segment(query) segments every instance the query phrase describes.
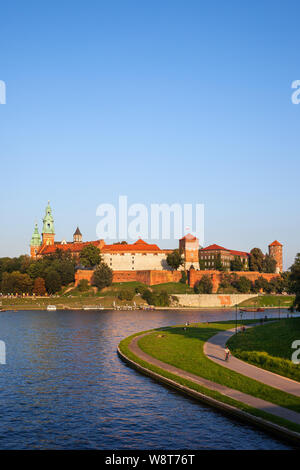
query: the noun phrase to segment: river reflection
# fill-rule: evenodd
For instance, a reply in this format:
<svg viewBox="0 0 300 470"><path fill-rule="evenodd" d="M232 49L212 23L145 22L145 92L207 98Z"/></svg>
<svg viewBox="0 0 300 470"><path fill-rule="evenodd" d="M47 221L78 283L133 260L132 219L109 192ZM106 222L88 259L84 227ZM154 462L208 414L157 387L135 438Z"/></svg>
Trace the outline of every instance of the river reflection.
<svg viewBox="0 0 300 470"><path fill-rule="evenodd" d="M186 322L213 321L235 318L235 311L188 311L120 312L114 311L90 312L76 311L32 311L0 314L0 339L6 342L7 364L0 366L0 449L211 449L285 449L290 447L258 430L230 419L219 412L175 392L134 371L122 362L116 354L116 348L121 339L137 331ZM278 316L277 312L264 312L271 316Z"/></svg>

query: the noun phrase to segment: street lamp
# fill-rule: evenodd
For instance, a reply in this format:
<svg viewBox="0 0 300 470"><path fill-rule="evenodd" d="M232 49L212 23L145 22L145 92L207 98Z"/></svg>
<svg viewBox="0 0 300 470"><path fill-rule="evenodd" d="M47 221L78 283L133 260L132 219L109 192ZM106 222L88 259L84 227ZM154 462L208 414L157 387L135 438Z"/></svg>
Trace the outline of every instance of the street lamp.
<svg viewBox="0 0 300 470"><path fill-rule="evenodd" d="M281 311L281 300L279 297L279 319L280 321Z"/></svg>
<svg viewBox="0 0 300 470"><path fill-rule="evenodd" d="M237 333L237 304L235 304L236 319L235 332L236 335Z"/></svg>

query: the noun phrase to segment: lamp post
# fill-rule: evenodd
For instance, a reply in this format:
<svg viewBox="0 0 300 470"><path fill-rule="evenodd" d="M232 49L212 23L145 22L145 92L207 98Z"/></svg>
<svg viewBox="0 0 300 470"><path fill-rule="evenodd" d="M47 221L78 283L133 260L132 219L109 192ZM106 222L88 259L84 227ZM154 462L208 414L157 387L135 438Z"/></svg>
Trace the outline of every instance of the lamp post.
<svg viewBox="0 0 300 470"><path fill-rule="evenodd" d="M281 300L279 297L279 319L280 321L281 313Z"/></svg>
<svg viewBox="0 0 300 470"><path fill-rule="evenodd" d="M237 304L235 304L235 308L236 318L235 330L235 334L237 334Z"/></svg>

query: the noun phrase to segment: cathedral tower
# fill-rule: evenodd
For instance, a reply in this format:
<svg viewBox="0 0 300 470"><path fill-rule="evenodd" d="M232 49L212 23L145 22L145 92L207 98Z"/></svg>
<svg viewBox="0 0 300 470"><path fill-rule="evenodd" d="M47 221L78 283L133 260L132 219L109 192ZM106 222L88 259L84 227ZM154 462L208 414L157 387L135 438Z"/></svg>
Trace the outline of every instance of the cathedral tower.
<svg viewBox="0 0 300 470"><path fill-rule="evenodd" d="M45 215L43 221L42 240L42 244L45 245L54 245L55 232L54 229L54 220L52 215L52 211L50 206L50 202L48 200L48 204L46 208Z"/></svg>
<svg viewBox="0 0 300 470"><path fill-rule="evenodd" d="M277 273L283 272L283 245L279 242L276 239L274 242L269 245L269 255L276 260L277 265L276 266L276 273Z"/></svg>
<svg viewBox="0 0 300 470"><path fill-rule="evenodd" d="M31 258L36 258L37 253L41 245L41 238L38 229L37 223L35 223L35 226L33 234L31 239L30 248L30 252Z"/></svg>
<svg viewBox="0 0 300 470"><path fill-rule="evenodd" d="M73 242L75 243L82 242L82 235L79 229L79 228L78 226L74 234L73 235Z"/></svg>

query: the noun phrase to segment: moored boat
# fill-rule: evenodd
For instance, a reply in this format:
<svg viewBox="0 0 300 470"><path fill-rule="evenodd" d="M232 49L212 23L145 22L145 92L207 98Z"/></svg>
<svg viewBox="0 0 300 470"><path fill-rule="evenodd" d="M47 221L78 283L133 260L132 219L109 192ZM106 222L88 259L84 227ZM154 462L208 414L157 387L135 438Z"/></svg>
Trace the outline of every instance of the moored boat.
<svg viewBox="0 0 300 470"><path fill-rule="evenodd" d="M55 305L48 305L47 307L47 311L56 311L57 309Z"/></svg>

